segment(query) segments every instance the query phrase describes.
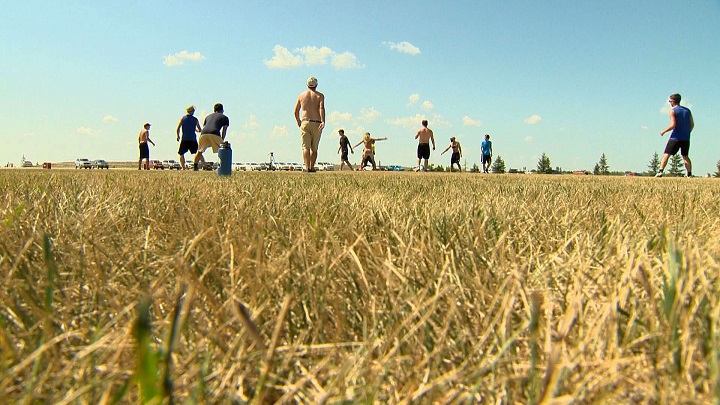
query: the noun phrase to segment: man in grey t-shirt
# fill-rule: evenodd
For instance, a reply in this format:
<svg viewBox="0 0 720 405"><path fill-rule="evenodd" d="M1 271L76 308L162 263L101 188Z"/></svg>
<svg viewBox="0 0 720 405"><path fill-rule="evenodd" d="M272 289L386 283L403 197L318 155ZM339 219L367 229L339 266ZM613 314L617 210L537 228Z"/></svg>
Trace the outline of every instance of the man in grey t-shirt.
<svg viewBox="0 0 720 405"><path fill-rule="evenodd" d="M218 153L219 146L225 139L229 122L229 118L224 115L224 106L220 103L214 104L214 112L205 118L203 127L198 142L198 150L194 160L193 169L197 171L199 162L202 161L203 165L206 163L202 153L209 147L212 147L213 153Z"/></svg>

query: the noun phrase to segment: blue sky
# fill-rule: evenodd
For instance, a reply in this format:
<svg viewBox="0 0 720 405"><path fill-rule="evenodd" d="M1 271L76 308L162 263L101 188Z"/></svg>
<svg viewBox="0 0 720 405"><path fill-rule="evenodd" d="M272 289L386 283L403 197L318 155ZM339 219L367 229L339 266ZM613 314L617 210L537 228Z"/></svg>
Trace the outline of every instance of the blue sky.
<svg viewBox="0 0 720 405"><path fill-rule="evenodd" d="M717 74L720 63L720 1L667 2L645 1L450 1L330 2L308 1L219 1L211 3L181 1L80 1L58 2L29 0L5 5L4 22L0 27L0 138L5 146L0 151L0 163L19 161L23 154L32 161L71 161L78 157L133 161L137 159L136 136L145 121L153 123L151 158L176 159L175 128L187 105L194 104L201 122L215 102L222 102L230 119L229 136L235 161L264 161L271 150L279 161L302 162L298 130L293 117L294 104L309 75L319 78L318 90L326 95L327 125L320 144L319 161L339 162L337 129L343 128L355 144L364 132L390 139L377 145L377 159L384 164L415 165L415 134L423 117L430 121L438 146L430 162L448 166L450 155L439 156L453 135L461 142L468 167L480 160L479 145L484 134L490 133L496 156L502 156L508 167L533 169L543 151L559 168L591 170L604 152L612 170L645 171L654 151L661 154L667 139L658 133L669 124L667 97L679 91L696 119L690 154L697 174L713 172L720 157L720 81Z"/></svg>

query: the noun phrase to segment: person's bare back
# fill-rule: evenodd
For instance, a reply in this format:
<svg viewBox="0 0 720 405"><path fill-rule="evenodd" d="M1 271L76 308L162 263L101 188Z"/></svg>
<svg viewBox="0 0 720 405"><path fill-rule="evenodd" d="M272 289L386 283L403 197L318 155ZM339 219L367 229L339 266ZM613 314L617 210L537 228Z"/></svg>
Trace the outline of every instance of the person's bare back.
<svg viewBox="0 0 720 405"><path fill-rule="evenodd" d="M298 126L304 121L319 122L322 126L324 123L325 114L324 101L324 94L312 89L308 89L301 93L298 97L296 105L295 114ZM300 110L302 110L302 117L300 114Z"/></svg>
<svg viewBox="0 0 720 405"><path fill-rule="evenodd" d="M415 138L419 140L419 143L429 143L432 139L433 147L434 145L434 136L433 131L426 127L424 127L419 130L418 131L415 137Z"/></svg>

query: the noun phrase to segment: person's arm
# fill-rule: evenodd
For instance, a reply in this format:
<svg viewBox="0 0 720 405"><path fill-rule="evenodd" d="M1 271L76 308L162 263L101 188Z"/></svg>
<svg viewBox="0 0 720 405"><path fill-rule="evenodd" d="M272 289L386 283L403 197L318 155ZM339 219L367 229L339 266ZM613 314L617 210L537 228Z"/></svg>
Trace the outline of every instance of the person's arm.
<svg viewBox="0 0 720 405"><path fill-rule="evenodd" d="M202 130L199 123L199 120L196 120L196 132L201 132Z"/></svg>
<svg viewBox="0 0 720 405"><path fill-rule="evenodd" d="M456 144L458 145L458 151L460 155L461 158L462 156L462 149L460 143Z"/></svg>
<svg viewBox="0 0 720 405"><path fill-rule="evenodd" d="M302 126L301 125L300 113L301 105L299 97L297 101L295 107L294 114L298 127Z"/></svg>
<svg viewBox="0 0 720 405"><path fill-rule="evenodd" d="M226 135L228 126L226 125L222 127L221 136L222 140L225 140Z"/></svg>
<svg viewBox="0 0 720 405"><path fill-rule="evenodd" d="M182 123L182 119L179 120L176 130L176 141L179 141L180 139L180 131Z"/></svg>
<svg viewBox="0 0 720 405"><path fill-rule="evenodd" d="M336 154L339 154L341 150L342 146L339 146L337 151Z"/></svg>
<svg viewBox="0 0 720 405"><path fill-rule="evenodd" d="M691 112L690 117L690 129L691 133L694 128L694 120Z"/></svg>
<svg viewBox="0 0 720 405"><path fill-rule="evenodd" d="M446 149L441 152L441 156L442 155L448 151L452 146L452 144L450 144Z"/></svg>
<svg viewBox="0 0 720 405"><path fill-rule="evenodd" d="M147 141L153 145L154 146L156 146L154 142L150 139L149 133L147 133Z"/></svg>
<svg viewBox="0 0 720 405"><path fill-rule="evenodd" d="M675 113L674 115L674 110L670 110L670 125L662 131L660 133L661 137L662 136L666 133L674 129L676 124Z"/></svg>
<svg viewBox="0 0 720 405"><path fill-rule="evenodd" d="M321 122L319 128L322 132L322 130L325 126L325 112L324 99L324 95L321 94L319 108L319 110Z"/></svg>
<svg viewBox="0 0 720 405"><path fill-rule="evenodd" d="M414 139L418 139L418 138L420 135L420 131L418 131L415 136Z"/></svg>
<svg viewBox="0 0 720 405"><path fill-rule="evenodd" d="M359 142L355 145L352 147L354 148L358 146L364 142L362 141Z"/></svg>
<svg viewBox="0 0 720 405"><path fill-rule="evenodd" d="M381 137L383 138L373 138L374 141L379 141L385 140L389 139L386 137Z"/></svg>
<svg viewBox="0 0 720 405"><path fill-rule="evenodd" d="M434 134L431 130L430 135L430 140L432 141L433 149L434 150L436 149L435 144L434 138Z"/></svg>

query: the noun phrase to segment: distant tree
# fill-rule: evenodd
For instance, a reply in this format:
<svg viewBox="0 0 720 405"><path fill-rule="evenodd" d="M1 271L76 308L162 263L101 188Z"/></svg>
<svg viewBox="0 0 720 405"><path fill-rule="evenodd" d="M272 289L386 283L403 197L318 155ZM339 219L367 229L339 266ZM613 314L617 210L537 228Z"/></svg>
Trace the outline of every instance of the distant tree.
<svg viewBox="0 0 720 405"><path fill-rule="evenodd" d="M608 175L610 174L609 167L607 163L607 159L604 153L603 153L600 158L599 162L595 165L593 173L595 175Z"/></svg>
<svg viewBox="0 0 720 405"><path fill-rule="evenodd" d="M715 173L714 172L714 177L718 178L719 176L720 178L720 160L719 160L716 165L716 169L717 169Z"/></svg>
<svg viewBox="0 0 720 405"><path fill-rule="evenodd" d="M659 156L657 152L655 152L652 159L650 161L648 165L649 170L648 174L653 175L659 171L660 164L660 160Z"/></svg>
<svg viewBox="0 0 720 405"><path fill-rule="evenodd" d="M502 156L498 156L492 165L491 169L493 173L497 173L501 174L506 172L506 167L504 161L501 157Z"/></svg>
<svg viewBox="0 0 720 405"><path fill-rule="evenodd" d="M673 177L681 177L683 174L684 163L682 158L679 154L675 154L670 158L669 171L669 175Z"/></svg>
<svg viewBox="0 0 720 405"><path fill-rule="evenodd" d="M428 171L431 172L444 172L446 171L444 167L445 166L440 165L430 164L428 168Z"/></svg>
<svg viewBox="0 0 720 405"><path fill-rule="evenodd" d="M479 173L480 171L480 169L476 162L474 163L470 171L470 172L475 173Z"/></svg>
<svg viewBox="0 0 720 405"><path fill-rule="evenodd" d="M537 173L544 174L552 174L553 171L552 168L550 160L545 153L543 153L538 162L537 169Z"/></svg>

